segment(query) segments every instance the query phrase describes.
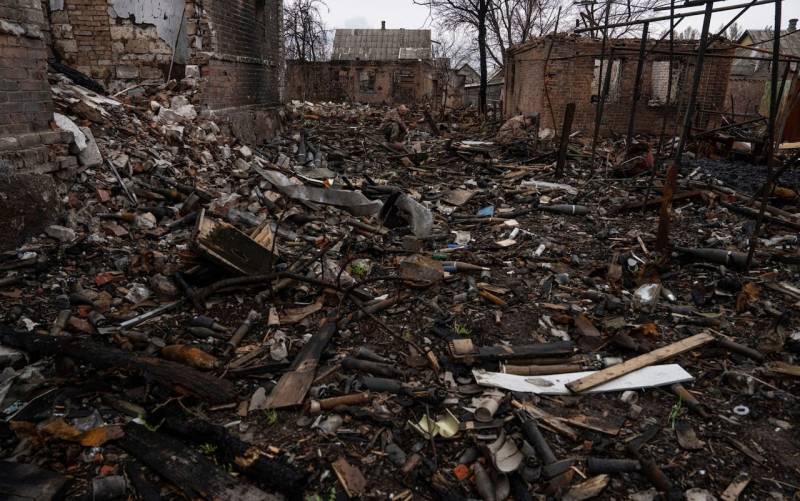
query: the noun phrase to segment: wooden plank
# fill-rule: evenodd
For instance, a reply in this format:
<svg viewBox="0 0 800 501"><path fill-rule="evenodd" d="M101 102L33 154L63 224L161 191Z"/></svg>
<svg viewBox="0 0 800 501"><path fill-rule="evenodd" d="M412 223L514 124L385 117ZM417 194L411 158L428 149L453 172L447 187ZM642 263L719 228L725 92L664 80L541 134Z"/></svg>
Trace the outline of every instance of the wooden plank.
<svg viewBox="0 0 800 501"><path fill-rule="evenodd" d="M715 337L711 334L706 332L690 337L619 364L609 367L565 385L567 388L577 394L596 387L635 371L664 361L713 341Z"/></svg>
<svg viewBox="0 0 800 501"><path fill-rule="evenodd" d="M588 371L573 373L555 374L540 376L520 376L502 373L489 372L482 370L473 370L473 375L479 385L504 389L524 393L532 393L542 395L570 395L571 391L567 388L568 384L597 373L599 371ZM682 382L690 381L694 378L677 364L669 364L646 367L590 389L588 393L597 393L630 390L669 385Z"/></svg>
<svg viewBox="0 0 800 501"><path fill-rule="evenodd" d="M253 275L266 274L270 272L275 261L274 257L269 250L230 224L207 217L204 210L199 213L193 239L195 247L200 254L226 268L245 275Z"/></svg>
<svg viewBox="0 0 800 501"><path fill-rule="evenodd" d="M60 499L68 483L68 479L51 471L45 470L33 465L6 461L0 461L0 499L6 500L31 501L49 501L53 499Z"/></svg>
<svg viewBox="0 0 800 501"><path fill-rule="evenodd" d="M180 442L166 435L149 431L144 427L134 423L125 426L125 436L116 442L119 446L163 477L171 482L189 497L198 497L211 501L239 500L244 501L277 501L281 499L232 476L207 459L197 450L187 447Z"/></svg>
<svg viewBox="0 0 800 501"><path fill-rule="evenodd" d="M321 355L337 330L337 324L334 317L328 316L318 333L314 335L295 358L290 371L283 375L267 398L266 407L274 409L297 406L302 403L315 378Z"/></svg>
<svg viewBox="0 0 800 501"><path fill-rule="evenodd" d="M749 484L751 479L747 474L743 473L735 478L729 485L721 495L722 501L736 501Z"/></svg>
<svg viewBox="0 0 800 501"><path fill-rule="evenodd" d="M796 377L800 377L800 366L796 365L789 364L785 362L775 361L776 362L771 362L765 365L767 369L770 373Z"/></svg>

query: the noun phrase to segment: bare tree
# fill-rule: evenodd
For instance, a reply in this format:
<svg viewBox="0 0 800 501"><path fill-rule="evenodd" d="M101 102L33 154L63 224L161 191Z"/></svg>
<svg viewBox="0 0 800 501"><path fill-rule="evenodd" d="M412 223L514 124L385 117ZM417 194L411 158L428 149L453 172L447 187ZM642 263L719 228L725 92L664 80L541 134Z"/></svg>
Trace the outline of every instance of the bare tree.
<svg viewBox="0 0 800 501"><path fill-rule="evenodd" d="M321 8L327 9L327 4L321 0L284 0L284 41L287 59L303 61L317 61L324 60L327 56L329 45L329 33L322 19Z"/></svg>
<svg viewBox="0 0 800 501"><path fill-rule="evenodd" d="M664 0L597 0L595 1L576 1L572 3L572 14L578 19L579 23L589 28L596 27L601 34L604 23L607 7L609 7L609 23L613 24L620 23L626 23L648 18L653 15L653 8L664 5ZM642 27L641 23L632 25L620 27L609 30L609 37L622 37L628 35L637 35L641 33Z"/></svg>
<svg viewBox="0 0 800 501"><path fill-rule="evenodd" d="M738 23L734 22L728 29L727 36L731 41L736 41L740 38L743 33L742 27Z"/></svg>
<svg viewBox="0 0 800 501"><path fill-rule="evenodd" d="M505 66L505 53L512 46L524 42L530 38L541 36L553 30L558 22L561 3L560 0L495 0L495 7L489 13L489 54L498 66Z"/></svg>
<svg viewBox="0 0 800 501"><path fill-rule="evenodd" d="M439 85L436 98L440 100L440 115L444 115L451 87L455 86L457 77L456 71L469 61L472 54L465 39L454 33L443 30L436 34L433 45L434 75Z"/></svg>
<svg viewBox="0 0 800 501"><path fill-rule="evenodd" d="M488 19L490 11L494 8L496 0L413 0L415 4L429 7L440 25L444 28L454 31L465 27L476 30L480 64L479 111L482 115L486 113L486 100L488 77Z"/></svg>
<svg viewBox="0 0 800 501"><path fill-rule="evenodd" d="M677 40L685 40L689 41L694 40L698 40L700 37L700 33L695 27L688 26L683 30L678 32L677 31L675 35Z"/></svg>

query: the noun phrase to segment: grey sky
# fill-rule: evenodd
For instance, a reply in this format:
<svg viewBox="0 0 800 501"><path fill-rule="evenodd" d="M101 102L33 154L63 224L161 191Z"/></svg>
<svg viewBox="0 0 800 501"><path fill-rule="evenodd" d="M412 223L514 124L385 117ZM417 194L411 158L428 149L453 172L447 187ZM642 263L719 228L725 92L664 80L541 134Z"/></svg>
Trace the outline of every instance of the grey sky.
<svg viewBox="0 0 800 501"><path fill-rule="evenodd" d="M429 26L428 9L414 4L411 0L326 0L330 12L323 12L327 24L334 28L378 28L382 20L387 20L387 27L416 29ZM739 21L743 27L761 29L774 23L773 5L762 5L750 9ZM800 17L800 0L783 0L783 27L787 27L788 19ZM711 25L714 30L732 18L738 11L714 14ZM696 16L683 22L679 28L689 25L693 26L699 30L702 25L702 16ZM721 3L730 5L744 3L746 0L728 0Z"/></svg>

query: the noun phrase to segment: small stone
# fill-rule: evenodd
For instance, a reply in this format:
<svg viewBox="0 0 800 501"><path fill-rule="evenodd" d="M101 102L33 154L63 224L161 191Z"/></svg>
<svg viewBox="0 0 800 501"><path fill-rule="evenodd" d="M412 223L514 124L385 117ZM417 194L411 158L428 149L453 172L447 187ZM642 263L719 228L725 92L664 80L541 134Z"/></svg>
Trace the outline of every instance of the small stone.
<svg viewBox="0 0 800 501"><path fill-rule="evenodd" d="M402 465L406 462L407 456L405 452L398 446L394 443L391 443L386 446L385 451L390 460L398 466Z"/></svg>
<svg viewBox="0 0 800 501"><path fill-rule="evenodd" d="M48 236L55 239L65 243L75 240L77 236L75 231L69 228L63 226L57 225L50 225L45 231Z"/></svg>
<svg viewBox="0 0 800 501"><path fill-rule="evenodd" d="M166 277L160 274L155 274L150 279L149 284L153 291L157 294L168 297L176 297L179 291L175 285Z"/></svg>
<svg viewBox="0 0 800 501"><path fill-rule="evenodd" d="M148 288L143 285L139 284L134 284L129 288L129 292L126 294L125 298L129 301L134 304L138 304L146 300L151 296L151 292Z"/></svg>
<svg viewBox="0 0 800 501"><path fill-rule="evenodd" d="M22 352L9 348L0 345L0 367L7 367L12 365L20 361L26 357Z"/></svg>
<svg viewBox="0 0 800 501"><path fill-rule="evenodd" d="M146 213L137 215L136 220L136 226L141 229L149 230L154 229L157 225L157 219L152 213L148 212Z"/></svg>
<svg viewBox="0 0 800 501"><path fill-rule="evenodd" d="M188 78L200 78L200 69L199 65L186 65L185 68L185 77Z"/></svg>
<svg viewBox="0 0 800 501"><path fill-rule="evenodd" d="M238 150L239 153L242 158L246 160L250 160L252 158L253 154L252 150L249 147L245 146L241 146Z"/></svg>

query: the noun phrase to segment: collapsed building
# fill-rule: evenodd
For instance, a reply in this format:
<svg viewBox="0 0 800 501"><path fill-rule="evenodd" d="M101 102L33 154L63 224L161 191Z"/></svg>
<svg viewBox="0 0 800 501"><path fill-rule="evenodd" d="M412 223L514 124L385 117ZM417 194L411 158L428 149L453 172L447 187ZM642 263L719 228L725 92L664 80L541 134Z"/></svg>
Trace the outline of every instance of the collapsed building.
<svg viewBox="0 0 800 501"><path fill-rule="evenodd" d="M346 101L373 104L413 104L432 103L443 93L439 90L444 86L463 87L464 80L448 71L442 72L433 57L431 30L386 29L384 21L381 29L336 29L331 60L322 62L289 61L287 71L287 82L288 98L313 101ZM449 93L448 100L460 93L456 91Z"/></svg>
<svg viewBox="0 0 800 501"><path fill-rule="evenodd" d="M486 97L487 105L492 108L501 106L502 100L503 90L505 83L504 77L505 73L501 66L488 76L487 81L487 88ZM476 80L465 84L465 104L478 107L480 98L480 76Z"/></svg>
<svg viewBox="0 0 800 501"><path fill-rule="evenodd" d="M542 128L558 129L561 125L568 102L576 104L573 128L591 132L595 125L598 97L602 83L606 96L600 129L602 135L625 134L632 114L640 41L635 39L613 39L605 51L612 63L603 62L602 41L570 35L552 35L534 39L511 48L506 59L504 108L506 116L539 113ZM670 59L669 52L656 47L647 52L644 62L639 99L635 111L635 133L659 134L665 123L669 132L685 112L687 95L695 65L697 41L677 41L674 46L674 57L672 67L672 85L669 85ZM708 49L698 95L697 116L694 123L697 128L711 128L719 123L726 93L734 49L729 43L717 42ZM610 77L601 82L601 65L603 75L609 74L605 69L610 66Z"/></svg>
<svg viewBox="0 0 800 501"><path fill-rule="evenodd" d="M9 230L2 246L9 249L41 231L59 215L60 200L53 178L71 179L79 168L90 168L103 161L95 145L87 151L87 143L93 142L91 131L56 112L47 68L63 73L90 88L128 97L142 91L143 86L162 85L170 79L179 80L182 87L191 88L190 102L180 103L189 111L218 121L239 139L258 145L279 130L283 79L282 58L282 2L275 0L249 0L234 3L192 0L152 0L136 1L114 0L3 0L0 4L0 156L0 223ZM76 87L89 108L106 98L83 87ZM105 119L96 109L84 109L91 122L101 127Z"/></svg>
<svg viewBox="0 0 800 501"><path fill-rule="evenodd" d="M255 141L269 137L277 126L276 106L281 103L282 81L282 2L275 0L249 0L232 3L219 1L183 0L50 0L47 4L53 58L97 80L113 94L149 80L163 81L187 77L196 80L199 90L193 101L202 113L228 120L236 135Z"/></svg>
<svg viewBox="0 0 800 501"><path fill-rule="evenodd" d="M737 41L736 56L731 68L730 83L725 102L725 113L740 122L769 116L770 87L772 64L768 54L771 53L774 34L772 30L749 29L744 31ZM782 102L791 94L791 85L797 73L797 62L800 58L800 32L797 28L798 19L790 19L787 29L781 31L781 57L785 59L794 59L792 63L782 62L777 73L781 76L782 88ZM787 139L795 141L800 139L800 111L796 111L792 118L786 122L787 131L783 133Z"/></svg>

